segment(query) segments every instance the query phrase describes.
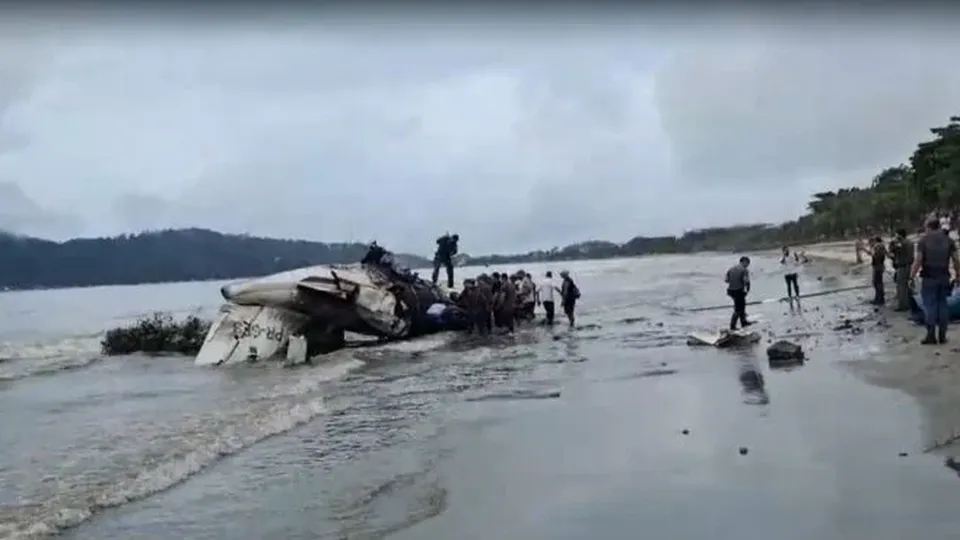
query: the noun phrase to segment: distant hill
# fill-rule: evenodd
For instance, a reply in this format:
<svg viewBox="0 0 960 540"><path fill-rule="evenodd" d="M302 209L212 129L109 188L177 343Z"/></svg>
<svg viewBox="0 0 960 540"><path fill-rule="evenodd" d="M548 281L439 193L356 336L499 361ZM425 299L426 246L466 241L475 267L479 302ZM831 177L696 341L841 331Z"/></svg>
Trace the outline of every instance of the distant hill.
<svg viewBox="0 0 960 540"><path fill-rule="evenodd" d="M464 255L465 263L471 265L489 265L530 262L599 259L622 257L630 257L653 254L690 253L702 251L735 251L774 248L786 243L815 240L815 238L792 229L790 225L750 224L689 231L680 236L667 236L653 237L637 236L622 244L606 241L593 240L565 246L519 254L474 256Z"/></svg>
<svg viewBox="0 0 960 540"><path fill-rule="evenodd" d="M0 289L22 289L148 283L238 278L264 275L300 267L319 264L337 264L359 262L368 247L360 243L327 243L225 234L203 229L182 229L151 232L107 238L83 238L60 242L0 232ZM432 261L415 255L396 254L399 263L413 268L430 266Z"/></svg>
<svg viewBox="0 0 960 540"><path fill-rule="evenodd" d="M180 229L151 232L107 238L87 238L58 242L0 232L0 289L24 289L228 279L265 275L309 265L359 262L368 247L360 243L326 243L225 234L205 229ZM589 241L563 247L518 254L473 257L465 254L457 256L457 265L476 265L611 258L663 253L689 253L699 251L732 251L776 247L781 243L800 239L788 225L779 226L756 224L691 231L679 236L649 237L638 236L622 244L605 241ZM432 267L431 259L409 254L396 254L399 264L413 268Z"/></svg>

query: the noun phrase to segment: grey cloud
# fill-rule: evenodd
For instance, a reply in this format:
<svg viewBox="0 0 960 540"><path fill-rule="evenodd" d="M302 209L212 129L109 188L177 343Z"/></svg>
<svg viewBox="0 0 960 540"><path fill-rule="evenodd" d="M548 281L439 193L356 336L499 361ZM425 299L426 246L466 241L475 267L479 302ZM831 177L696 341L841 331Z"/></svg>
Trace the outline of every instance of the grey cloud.
<svg viewBox="0 0 960 540"><path fill-rule="evenodd" d="M900 143L851 141L867 121L887 122L861 102L864 85L835 62L821 68L816 51L779 45L769 51L755 50L756 41L742 45L744 60L695 48L675 35L644 28L573 27L524 34L491 29L447 32L425 27L415 32L356 32L341 28L203 27L186 32L160 25L132 28L105 25L92 34L79 32L64 47L45 50L26 90L12 98L5 126L23 141L0 156L0 179L19 182L44 212L77 216L75 233L112 234L147 228L202 226L226 231L335 241L376 239L397 249L428 252L438 232L460 232L465 252L527 250L595 238L625 240L636 234L663 234L724 223L791 218L802 210L810 189L878 157ZM771 83L789 76L776 64L788 57L816 97ZM735 174L740 178L799 178L794 184L738 187L711 182ZM759 112L742 106L741 92L775 100ZM799 102L825 106L824 119L811 113L794 120ZM830 136L806 137L829 120L839 123ZM717 67L725 65L756 72L732 76ZM915 69L909 76L927 73L932 85L936 71ZM940 117L915 121L921 131ZM40 233L38 221L17 226ZM901 135L902 144L914 144L916 135ZM833 106L831 88L844 99ZM864 71L874 87L884 82ZM902 96L883 105L894 110ZM849 149L831 153L824 145ZM700 182L696 190L682 180Z"/></svg>
<svg viewBox="0 0 960 540"><path fill-rule="evenodd" d="M79 219L74 216L54 212L39 205L26 194L18 184L11 182L0 182L0 230L20 234L38 234L55 238L62 238L72 236L81 226Z"/></svg>
<svg viewBox="0 0 960 540"><path fill-rule="evenodd" d="M747 32L736 38L711 36L711 41L693 44L675 53L657 74L656 97L664 131L670 140L677 165L686 178L703 183L722 181L750 183L796 179L814 175L834 175L863 168L890 166L904 160L918 142L928 135L928 129L960 110L960 72L950 68L960 53L960 35L932 31L903 18L893 23L884 20L871 26L850 22L841 28Z"/></svg>

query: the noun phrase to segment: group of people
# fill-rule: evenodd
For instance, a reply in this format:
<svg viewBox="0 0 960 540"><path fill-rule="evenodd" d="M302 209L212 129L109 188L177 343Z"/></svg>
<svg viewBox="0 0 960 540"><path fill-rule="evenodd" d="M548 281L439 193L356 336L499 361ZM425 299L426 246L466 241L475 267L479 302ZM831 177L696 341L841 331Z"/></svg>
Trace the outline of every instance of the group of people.
<svg viewBox="0 0 960 540"><path fill-rule="evenodd" d="M869 255L872 271L872 283L875 291L873 303L879 306L885 305L886 298L884 285L887 259L889 258L894 271L894 280L896 288L895 311L910 311L916 277L920 278L920 300L923 306L925 333L921 343L929 345L946 343L950 314L947 300L953 293L956 283L950 272L952 265L955 276L960 277L960 260L955 242L951 237L953 219L946 212L930 212L923 229L919 230L916 245L910 239L905 228L898 229L890 243L886 246L879 236L871 238L867 247L858 239L855 246L858 263L862 262L862 254Z"/></svg>
<svg viewBox="0 0 960 540"><path fill-rule="evenodd" d="M552 271L546 271L544 278L536 282L530 273L520 270L511 275L499 272L485 273L471 279L464 279L462 292L449 292L450 302L436 302L428 307L426 314L435 329L463 329L482 335L490 334L494 331L513 332L517 324L535 320L537 307L542 306L545 315L544 324L554 325L558 302L571 327L575 325L576 304L580 297L579 289L567 270L561 271L559 283L555 282ZM454 287L454 258L458 252L459 235L447 233L436 239L437 246L433 262L432 284L437 285L441 267L446 270L448 291ZM417 275L405 269L397 268L389 251L372 242L361 262L377 266L404 281L418 281Z"/></svg>
<svg viewBox="0 0 960 540"><path fill-rule="evenodd" d="M727 286L727 294L733 301L733 312L730 319L729 328L733 332L739 328L745 328L753 324L747 317L746 311L747 299L751 285L749 269L751 262L750 257L742 256L737 264L728 269L725 275L725 282ZM781 250L781 257L779 261L787 291L787 298L792 304L795 300L799 302L800 295L799 282L799 268L809 260L804 253L793 251L787 246L783 246Z"/></svg>
<svg viewBox="0 0 960 540"><path fill-rule="evenodd" d="M915 259L915 248L913 243L909 238L905 229L901 228L896 231L894 237L888 245L884 245L882 238L878 236L870 239L869 248L863 247L862 242L857 242L858 258L862 259L860 255L861 250L870 257L872 281L874 292L873 304L879 306L886 305L885 277L886 271L886 262L889 258L894 271L894 280L896 287L895 311L910 311L911 285L911 268ZM936 220L938 228L940 227L939 220Z"/></svg>
<svg viewBox="0 0 960 540"><path fill-rule="evenodd" d="M536 307L543 306L546 323L552 325L555 321L557 299L571 327L575 326L575 308L580 296L579 289L567 271L561 271L559 285L554 281L552 272L547 271L543 279L535 283L531 274L522 270L510 275L504 273L480 274L476 279L464 279L462 292L451 294L451 298L466 317L468 330L484 336L495 330L513 332L517 323L533 321L536 317Z"/></svg>
<svg viewBox="0 0 960 540"><path fill-rule="evenodd" d="M885 261L887 257L891 259L896 287L896 311L910 311L915 279L920 276L920 298L923 305L925 333L921 343L929 345L946 343L950 316L947 300L953 292L956 283L951 277L951 265L955 276L960 277L960 260L955 242L950 236L950 220L945 216L934 213L929 216L924 230L920 231L920 235L915 247L908 237L906 229L898 229L888 248L884 245L881 238L876 237L871 240L870 253L875 294L874 303L881 306L885 304L884 285Z"/></svg>

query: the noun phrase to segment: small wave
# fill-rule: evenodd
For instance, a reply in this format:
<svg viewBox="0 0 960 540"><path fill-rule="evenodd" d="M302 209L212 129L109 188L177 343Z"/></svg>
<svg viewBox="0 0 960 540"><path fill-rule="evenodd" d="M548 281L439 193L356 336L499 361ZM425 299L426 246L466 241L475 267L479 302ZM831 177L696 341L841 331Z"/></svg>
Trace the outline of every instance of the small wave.
<svg viewBox="0 0 960 540"><path fill-rule="evenodd" d="M137 474L95 488L92 493L82 486L66 486L52 499L36 504L0 509L0 537L21 540L45 538L78 525L103 510L135 501L176 486L224 457L232 455L267 438L281 434L307 422L327 411L322 397L296 403L285 402L272 403L259 413L240 424L228 423L212 435L209 430L197 433L193 444L180 453L170 456L155 464L145 463Z"/></svg>
<svg viewBox="0 0 960 540"><path fill-rule="evenodd" d="M355 357L334 363L326 363L306 369L301 377L291 385L278 388L274 388L267 392L256 394L253 399L260 400L273 400L284 397L301 396L317 390L324 383L344 378L351 372L364 366L365 362Z"/></svg>
<svg viewBox="0 0 960 540"><path fill-rule="evenodd" d="M630 379L645 378L657 377L673 375L678 373L678 370L674 369L666 368L660 369L654 369L640 372L625 376L624 378Z"/></svg>
<svg viewBox="0 0 960 540"><path fill-rule="evenodd" d="M561 391L546 391L548 392L529 390L514 390L516 391L491 393L465 398L465 401L475 402L480 401L499 401L522 400L532 400L555 399L561 396Z"/></svg>
<svg viewBox="0 0 960 540"><path fill-rule="evenodd" d="M0 342L0 380L15 380L33 376L49 375L63 371L75 370L90 366L101 359L100 352L100 334L47 340L39 342Z"/></svg>
<svg viewBox="0 0 960 540"><path fill-rule="evenodd" d="M400 341L386 344L378 349L393 352L418 353L425 352L441 348L450 344L458 338L458 334L451 332L443 332L445 333L435 334L405 341Z"/></svg>
<svg viewBox="0 0 960 540"><path fill-rule="evenodd" d="M68 356L79 356L99 353L101 333L95 334L52 339L36 342L20 342L14 341L0 342L0 362L15 360L50 358Z"/></svg>

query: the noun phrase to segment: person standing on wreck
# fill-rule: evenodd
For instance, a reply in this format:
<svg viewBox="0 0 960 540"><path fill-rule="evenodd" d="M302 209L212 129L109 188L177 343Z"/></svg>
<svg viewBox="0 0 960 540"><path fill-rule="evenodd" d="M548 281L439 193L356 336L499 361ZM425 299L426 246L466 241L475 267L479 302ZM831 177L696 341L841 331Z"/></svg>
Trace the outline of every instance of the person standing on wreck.
<svg viewBox="0 0 960 540"><path fill-rule="evenodd" d="M952 292L950 269L951 263L956 276L960 276L960 261L956 246L950 237L943 234L939 220L931 219L927 225L927 232L919 239L910 275L912 279L921 276L921 297L925 316L926 334L921 344L943 344L947 341L946 337L949 319L949 312L947 301Z"/></svg>
<svg viewBox="0 0 960 540"><path fill-rule="evenodd" d="M748 268L750 264L749 257L744 256L739 259L739 262L728 270L725 277L725 281L727 285L727 294L733 301L733 311L730 321L729 328L732 332L737 329L738 321L743 329L754 323L747 319L746 308L746 298L750 290L750 278Z"/></svg>
<svg viewBox="0 0 960 540"><path fill-rule="evenodd" d="M448 288L453 288L454 282L453 257L458 253L458 244L459 238L458 234L450 235L446 234L436 239L437 247L433 263L433 269L432 280L433 284L437 284L439 276L440 267L442 266L446 269Z"/></svg>

